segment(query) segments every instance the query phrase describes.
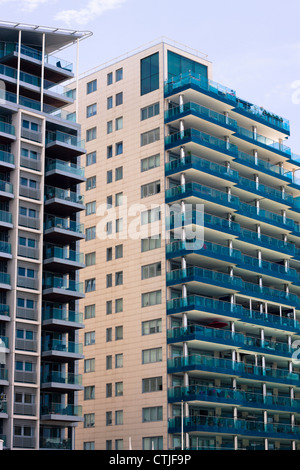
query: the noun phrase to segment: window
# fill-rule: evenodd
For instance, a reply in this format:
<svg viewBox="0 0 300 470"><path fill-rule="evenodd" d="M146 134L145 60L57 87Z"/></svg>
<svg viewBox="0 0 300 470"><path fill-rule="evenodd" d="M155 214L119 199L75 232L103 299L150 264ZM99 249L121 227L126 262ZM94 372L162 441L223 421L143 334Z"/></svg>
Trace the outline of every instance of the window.
<svg viewBox="0 0 300 470"><path fill-rule="evenodd" d="M182 56L171 51L168 51L168 79L178 75L183 74L190 73L200 75L205 81L205 77L207 80L207 67L204 65L194 61L184 56Z"/></svg>
<svg viewBox="0 0 300 470"><path fill-rule="evenodd" d="M115 194L115 206L117 207L122 205L123 203L123 192L122 192Z"/></svg>
<svg viewBox="0 0 300 470"><path fill-rule="evenodd" d="M85 280L85 293L89 293L90 292L95 291L96 287L96 279L94 278L89 279Z"/></svg>
<svg viewBox="0 0 300 470"><path fill-rule="evenodd" d="M161 391L163 390L162 380L162 376L158 376L160 377L154 377L142 379L142 393L148 393L152 392Z"/></svg>
<svg viewBox="0 0 300 470"><path fill-rule="evenodd" d="M115 144L115 151L116 155L119 155L123 153L123 142L119 142Z"/></svg>
<svg viewBox="0 0 300 470"><path fill-rule="evenodd" d="M96 151L89 153L86 155L86 166L89 166L96 163Z"/></svg>
<svg viewBox="0 0 300 470"><path fill-rule="evenodd" d="M115 442L115 450L123 450L123 439L116 439Z"/></svg>
<svg viewBox="0 0 300 470"><path fill-rule="evenodd" d="M149 197L150 196L160 193L160 181L158 180L159 181L152 182L141 186L141 198Z"/></svg>
<svg viewBox="0 0 300 470"><path fill-rule="evenodd" d="M112 158L113 154L112 152L113 148L112 145L108 145L110 146L107 146L107 159Z"/></svg>
<svg viewBox="0 0 300 470"><path fill-rule="evenodd" d="M113 97L111 96L107 98L107 109L111 109L113 106Z"/></svg>
<svg viewBox="0 0 300 470"><path fill-rule="evenodd" d="M95 358L91 358L93 359L85 359L84 362L84 371L85 373L94 372L95 370Z"/></svg>
<svg viewBox="0 0 300 470"><path fill-rule="evenodd" d="M123 284L123 271L119 271L121 272L116 272L115 275L115 285L118 286Z"/></svg>
<svg viewBox="0 0 300 470"><path fill-rule="evenodd" d="M113 82L113 73L111 72L107 74L107 85L111 85Z"/></svg>
<svg viewBox="0 0 300 470"><path fill-rule="evenodd" d="M154 235L156 236L149 237L141 240L141 251L144 252L159 248L161 247L161 235Z"/></svg>
<svg viewBox="0 0 300 470"><path fill-rule="evenodd" d="M116 106L118 106L122 104L123 104L123 92L119 92L121 93L116 94L115 101L116 99Z"/></svg>
<svg viewBox="0 0 300 470"><path fill-rule="evenodd" d="M119 81L123 79L123 68L119 68L121 69L117 69L116 72L116 81Z"/></svg>
<svg viewBox="0 0 300 470"><path fill-rule="evenodd" d="M158 221L162 218L161 217L160 207L155 207L157 208L150 209L141 213L141 225L142 225Z"/></svg>
<svg viewBox="0 0 300 470"><path fill-rule="evenodd" d="M116 299L115 302L115 313L119 313L123 311L123 300L121 297L120 299Z"/></svg>
<svg viewBox="0 0 300 470"><path fill-rule="evenodd" d="M116 342L118 340L122 340L123 338L123 326L119 326L115 327L115 338Z"/></svg>
<svg viewBox="0 0 300 470"><path fill-rule="evenodd" d="M96 212L96 201L94 201L86 203L86 216L93 214L97 213Z"/></svg>
<svg viewBox="0 0 300 470"><path fill-rule="evenodd" d="M158 110L160 109L159 102L157 102L149 106L145 107L141 109L141 120L145 120L154 116L158 115L160 111Z"/></svg>
<svg viewBox="0 0 300 470"><path fill-rule="evenodd" d="M163 436L155 436L153 437L147 437L143 438L143 450L162 450L163 448Z"/></svg>
<svg viewBox="0 0 300 470"><path fill-rule="evenodd" d="M87 94L89 94L96 91L97 89L97 79L94 80L87 83Z"/></svg>
<svg viewBox="0 0 300 470"><path fill-rule="evenodd" d="M93 116L97 114L97 105L95 102L94 104L87 106L86 111L86 117L88 118Z"/></svg>
<svg viewBox="0 0 300 470"><path fill-rule="evenodd" d="M112 424L112 411L107 411L106 414L106 426L111 426Z"/></svg>
<svg viewBox="0 0 300 470"><path fill-rule="evenodd" d="M106 313L107 315L112 314L112 301L110 300L108 301L106 301Z"/></svg>
<svg viewBox="0 0 300 470"><path fill-rule="evenodd" d="M142 266L141 271L142 271L141 276L142 280L147 279L161 275L161 262L157 262L148 265Z"/></svg>
<svg viewBox="0 0 300 470"><path fill-rule="evenodd" d="M110 247L106 249L106 261L111 261L112 259L112 247Z"/></svg>
<svg viewBox="0 0 300 470"><path fill-rule="evenodd" d="M106 227L106 231L108 235L112 234L112 221L108 221L110 222L107 222Z"/></svg>
<svg viewBox="0 0 300 470"><path fill-rule="evenodd" d="M141 172L147 171L149 170L160 166L160 154L158 154L148 157L145 158L141 160Z"/></svg>
<svg viewBox="0 0 300 470"><path fill-rule="evenodd" d="M65 93L67 97L72 99L75 100L76 100L76 90L75 88L70 90L69 90Z"/></svg>
<svg viewBox="0 0 300 470"><path fill-rule="evenodd" d="M113 181L112 174L112 170L108 170L110 171L107 171L107 184L111 183Z"/></svg>
<svg viewBox="0 0 300 470"><path fill-rule="evenodd" d="M147 407L142 409L142 422L146 422L161 421L163 420L163 407L161 406L156 406L154 407Z"/></svg>
<svg viewBox="0 0 300 470"><path fill-rule="evenodd" d="M90 190L96 188L96 176L92 176L92 177L87 178L86 183L86 190Z"/></svg>
<svg viewBox="0 0 300 470"><path fill-rule="evenodd" d="M84 442L83 445L83 450L87 451L91 450L95 450L95 442L93 441L87 441L89 442Z"/></svg>
<svg viewBox="0 0 300 470"><path fill-rule="evenodd" d="M118 259L122 258L123 256L123 245L121 244L122 245L117 245L115 248L115 258Z"/></svg>
<svg viewBox="0 0 300 470"><path fill-rule="evenodd" d="M151 292L142 294L142 307L152 306L154 305L161 304L162 301L161 296L161 290Z"/></svg>
<svg viewBox="0 0 300 470"><path fill-rule="evenodd" d="M112 195L108 195L110 196L107 196L106 200L106 204L107 210L111 209L113 206L113 199Z"/></svg>
<svg viewBox="0 0 300 470"><path fill-rule="evenodd" d="M108 134L112 133L113 129L113 125L112 121L108 121L107 124L107 134Z"/></svg>
<svg viewBox="0 0 300 470"><path fill-rule="evenodd" d="M112 274L107 274L106 277L106 286L107 288L112 287Z"/></svg>
<svg viewBox="0 0 300 470"><path fill-rule="evenodd" d="M122 179L123 177L123 167L119 167L115 169L115 180L117 181Z"/></svg>
<svg viewBox="0 0 300 470"><path fill-rule="evenodd" d="M153 91L159 88L159 52L151 55L141 60L140 67L140 74L141 83L140 81L141 91L141 95L143 95Z"/></svg>
<svg viewBox="0 0 300 470"><path fill-rule="evenodd" d="M115 412L115 425L123 425L123 410L118 410L116 411Z"/></svg>
<svg viewBox="0 0 300 470"><path fill-rule="evenodd" d="M142 322L142 334L143 336L146 335L154 334L162 332L162 322L161 317L160 319L156 319Z"/></svg>
<svg viewBox="0 0 300 470"><path fill-rule="evenodd" d="M112 450L112 440L106 440L106 450Z"/></svg>
<svg viewBox="0 0 300 470"><path fill-rule="evenodd" d="M95 331L91 331L93 332L86 332L84 336L84 342L85 346L87 346L95 344Z"/></svg>
<svg viewBox="0 0 300 470"><path fill-rule="evenodd" d="M116 118L115 127L116 125L116 131L122 129L123 127L123 117L118 117L120 118Z"/></svg>
<svg viewBox="0 0 300 470"><path fill-rule="evenodd" d="M84 400L88 400L95 399L95 386L88 386L84 387Z"/></svg>
<svg viewBox="0 0 300 470"><path fill-rule="evenodd" d="M106 342L111 342L112 340L112 328L106 328Z"/></svg>
<svg viewBox="0 0 300 470"><path fill-rule="evenodd" d="M116 233L122 232L123 230L123 218L119 218L121 219L116 219Z"/></svg>
<svg viewBox="0 0 300 470"><path fill-rule="evenodd" d="M121 352L120 354L116 354L115 357L115 367L118 368L122 368L123 366L123 355Z"/></svg>
<svg viewBox="0 0 300 470"><path fill-rule="evenodd" d="M85 263L86 267L91 266L96 264L96 252L93 252L85 254Z"/></svg>
<svg viewBox="0 0 300 470"><path fill-rule="evenodd" d="M98 128L94 127L93 128L86 130L86 141L88 142L92 140L96 139L97 129Z"/></svg>
<svg viewBox="0 0 300 470"><path fill-rule="evenodd" d="M160 140L160 128L155 128L155 129L145 132L141 134L141 138L140 145L143 146L150 144L156 141Z"/></svg>
<svg viewBox="0 0 300 470"><path fill-rule="evenodd" d="M112 397L112 383L107 383L106 386L106 398L108 398Z"/></svg>
<svg viewBox="0 0 300 470"><path fill-rule="evenodd" d="M123 382L116 382L115 385L115 396L123 396Z"/></svg>
<svg viewBox="0 0 300 470"><path fill-rule="evenodd" d="M107 356L106 357L106 369L108 370L112 369L112 357L113 356L109 355Z"/></svg>
<svg viewBox="0 0 300 470"><path fill-rule="evenodd" d="M96 226L93 226L86 229L86 241L88 241L92 240L96 238Z"/></svg>
<svg viewBox="0 0 300 470"><path fill-rule="evenodd" d="M95 304L91 304L93 305L89 305L85 306L84 313L85 311L85 319L94 318L95 318Z"/></svg>
<svg viewBox="0 0 300 470"><path fill-rule="evenodd" d="M154 348L142 351L142 364L147 364L151 363L160 362L162 361L162 348L160 347L158 348Z"/></svg>

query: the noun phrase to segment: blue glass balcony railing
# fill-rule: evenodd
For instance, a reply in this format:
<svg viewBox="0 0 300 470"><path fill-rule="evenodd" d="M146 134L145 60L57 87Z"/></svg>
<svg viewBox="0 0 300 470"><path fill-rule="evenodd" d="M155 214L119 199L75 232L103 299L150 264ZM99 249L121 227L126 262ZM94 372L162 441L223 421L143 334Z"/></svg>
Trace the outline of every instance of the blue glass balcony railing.
<svg viewBox="0 0 300 470"><path fill-rule="evenodd" d="M6 316L10 316L10 309L9 305L4 304L0 304L0 315Z"/></svg>
<svg viewBox="0 0 300 470"><path fill-rule="evenodd" d="M0 272L0 284L5 284L10 285L10 274L4 272Z"/></svg>
<svg viewBox="0 0 300 470"><path fill-rule="evenodd" d="M63 161L62 160L52 159L47 159L46 162L45 167L45 171L58 170L60 170L68 173L71 175L75 175L80 177L84 177L84 168L72 163Z"/></svg>
<svg viewBox="0 0 300 470"><path fill-rule="evenodd" d="M12 250L11 252L11 243L6 242L2 241L0 241L0 253L1 253L11 254Z"/></svg>
<svg viewBox="0 0 300 470"><path fill-rule="evenodd" d="M0 151L0 161L3 162L11 164L14 164L14 155L8 152L1 150Z"/></svg>
<svg viewBox="0 0 300 470"><path fill-rule="evenodd" d="M166 227L172 229L180 227L186 225L204 223L204 227L232 234L239 235L240 231L240 225L237 223L230 220L219 217L206 213L203 214L197 211L187 211L184 215L179 213L180 214L172 214L168 217L166 217Z"/></svg>
<svg viewBox="0 0 300 470"><path fill-rule="evenodd" d="M166 245L166 251L167 255L177 255L181 252L187 252L196 253L204 256L218 258L222 259L223 258L230 259L234 264L241 260L241 253L239 250L233 249L227 246L222 245L206 241L203 242L203 246L198 250L196 246L193 250L186 241L178 240Z"/></svg>
<svg viewBox="0 0 300 470"><path fill-rule="evenodd" d="M12 194L13 194L13 185L10 183L6 181L2 180L0 180L0 191L6 192Z"/></svg>
<svg viewBox="0 0 300 470"><path fill-rule="evenodd" d="M239 150L237 157L235 161L241 164L249 166L258 170L272 175L282 177L291 180L292 176L289 172L279 165L277 164L272 164L271 162L263 160L264 159L257 158L253 155L248 154Z"/></svg>
<svg viewBox="0 0 300 470"><path fill-rule="evenodd" d="M239 176L238 187L243 189L254 192L256 194L260 194L266 198L273 199L283 204L286 204L292 206L294 200L293 196L281 191L266 185L260 183L256 183L256 182L247 178Z"/></svg>
<svg viewBox="0 0 300 470"><path fill-rule="evenodd" d="M265 298L275 302L283 303L288 305L292 305L300 308L300 299L296 294L288 293L284 291L264 286L262 286L248 282L243 282L243 286L242 286L241 290L244 294L260 298Z"/></svg>
<svg viewBox="0 0 300 470"><path fill-rule="evenodd" d="M12 224L12 213L6 211L0 210L0 222Z"/></svg>
<svg viewBox="0 0 300 470"><path fill-rule="evenodd" d="M165 137L165 145L170 148L176 146L182 145L182 141L193 141L200 145L207 147L222 153L228 154L234 156L238 157L238 147L233 144L220 139L214 136L205 133L196 129L185 129L187 130L177 132Z"/></svg>
<svg viewBox="0 0 300 470"><path fill-rule="evenodd" d="M61 247L53 246L46 246L44 250L44 259L46 260L52 258L58 258L62 260L74 262L83 264L84 262L84 254L73 250L69 250Z"/></svg>
<svg viewBox="0 0 300 470"><path fill-rule="evenodd" d="M224 273L201 268L197 267L191 267L184 269L180 269L169 272L166 273L166 278L167 284L171 285L178 283L187 282L191 280L214 285L222 286L229 289L237 290L243 286L243 282L241 278Z"/></svg>
<svg viewBox="0 0 300 470"><path fill-rule="evenodd" d="M63 405L59 403L52 403L48 405L41 405L41 409L40 411L41 415L50 414L57 414L69 416L82 416L82 406L80 405L73 405L69 404L67 405Z"/></svg>
<svg viewBox="0 0 300 470"><path fill-rule="evenodd" d="M175 107L165 111L165 121L170 121L179 118L183 114L191 114L195 115L200 118L204 119L221 126L229 127L237 131L237 121L215 111L205 107L193 102L189 102L179 106Z"/></svg>
<svg viewBox="0 0 300 470"><path fill-rule="evenodd" d="M242 254L240 261L238 265L240 267L271 276L279 277L280 278L293 281L297 281L299 277L298 273L297 273L296 269L290 268L285 268L285 266L276 263L270 262Z"/></svg>
<svg viewBox="0 0 300 470"><path fill-rule="evenodd" d="M53 339L43 339L42 342L42 352L49 351L54 351L52 350L71 353L78 354L82 354L83 349L83 345L80 343L73 342L69 341L65 341Z"/></svg>
<svg viewBox="0 0 300 470"><path fill-rule="evenodd" d="M5 336L1 336L0 334L0 347L4 347L8 349L9 347L9 338Z"/></svg>
<svg viewBox="0 0 300 470"><path fill-rule="evenodd" d="M75 293L83 293L83 283L81 282L77 282L73 280L47 275L45 275L43 281L43 289L55 288L74 292Z"/></svg>
<svg viewBox="0 0 300 470"><path fill-rule="evenodd" d="M199 74L196 74L192 72L188 72L171 78L165 82L165 95L170 95L178 92L183 87L189 88L193 88L210 96L216 99L228 102L234 106L236 102L236 95L235 91L222 85L215 82Z"/></svg>
<svg viewBox="0 0 300 470"><path fill-rule="evenodd" d="M54 382L59 383L63 385L81 385L82 383L82 375L78 374L71 373L67 373L52 371L47 372L42 370L41 377L41 383Z"/></svg>
<svg viewBox="0 0 300 470"><path fill-rule="evenodd" d="M206 186L196 183L187 183L187 184L179 186L174 187L166 190L165 195L166 199L174 199L174 200L191 195L210 201L214 203L223 205L238 209L240 202L238 197L211 187Z"/></svg>
<svg viewBox="0 0 300 470"><path fill-rule="evenodd" d="M42 312L42 317L43 321L52 320L57 320L70 322L81 323L83 322L83 314L79 312L63 309L65 308L54 308L50 309L44 308Z"/></svg>
<svg viewBox="0 0 300 470"><path fill-rule="evenodd" d="M267 148L273 151L278 151L290 157L292 154L291 149L281 143L274 141L273 140L259 134L254 134L254 132L244 128L240 127L238 127L237 131L237 135L240 136L244 137L249 140L251 141L259 144L266 148Z"/></svg>
<svg viewBox="0 0 300 470"><path fill-rule="evenodd" d="M181 159L179 158L170 162L166 163L165 168L166 175L171 174L177 172L186 170L190 168L196 169L219 177L237 181L239 180L239 176L238 172L234 170L223 165L218 164L212 161L204 159L200 157L192 155L188 155Z"/></svg>
<svg viewBox="0 0 300 470"><path fill-rule="evenodd" d="M69 145L83 149L85 145L84 140L80 140L77 136L65 133L60 131L56 131L54 132L48 131L46 134L46 145L52 142L58 141L63 143Z"/></svg>
<svg viewBox="0 0 300 470"><path fill-rule="evenodd" d="M272 250L277 251L283 252L291 255L295 255L296 251L295 246L291 243L285 242L282 240L252 231L247 229L241 228L240 231L240 239L255 244L259 245Z"/></svg>
<svg viewBox="0 0 300 470"><path fill-rule="evenodd" d="M0 368L0 380L4 380L7 381L8 379L8 369L4 369Z"/></svg>
<svg viewBox="0 0 300 470"><path fill-rule="evenodd" d="M263 221L272 225L282 226L291 230L293 230L295 223L293 219L288 218L276 213L263 209L251 205L246 203L240 202L238 209L238 212L242 215L255 219Z"/></svg>
<svg viewBox="0 0 300 470"><path fill-rule="evenodd" d="M47 216L47 217L44 224L44 230L55 228L66 230L80 234L84 234L84 225L68 219L52 216Z"/></svg>
<svg viewBox="0 0 300 470"><path fill-rule="evenodd" d="M75 203L79 204L83 204L83 196L74 192L56 187L49 186L45 186L45 201L55 198L60 199L63 201Z"/></svg>
<svg viewBox="0 0 300 470"><path fill-rule="evenodd" d="M208 326L196 325L190 325L186 327L178 327L167 330L167 338L169 343L176 342L180 342L192 340L196 340L208 342L225 344L256 351L260 349L262 353L271 353L290 357L293 351L292 347L287 343L258 338L245 335L237 332L233 332L229 330L214 328Z"/></svg>
<svg viewBox="0 0 300 470"><path fill-rule="evenodd" d="M198 295L190 295L185 298L177 298L167 301L167 313L169 314L193 310L197 310L211 313L215 315L227 316L243 320L243 321L258 325L267 325L272 328L281 329L300 332L300 325L298 321L292 318L248 309L236 304Z"/></svg>
<svg viewBox="0 0 300 470"><path fill-rule="evenodd" d="M241 100L237 98L236 108L246 114L251 118L256 119L261 122L278 128L281 130L288 132L290 131L290 125L288 120L269 111L263 108Z"/></svg>
<svg viewBox="0 0 300 470"><path fill-rule="evenodd" d="M265 408L277 410L283 410L296 411L300 410L300 399L292 399L289 397L274 395L267 395L228 388L216 387L208 387L204 385L191 385L189 386L180 386L168 389L168 400L171 402L182 401L192 401L196 400L221 403L225 403L227 402L238 405L249 407Z"/></svg>

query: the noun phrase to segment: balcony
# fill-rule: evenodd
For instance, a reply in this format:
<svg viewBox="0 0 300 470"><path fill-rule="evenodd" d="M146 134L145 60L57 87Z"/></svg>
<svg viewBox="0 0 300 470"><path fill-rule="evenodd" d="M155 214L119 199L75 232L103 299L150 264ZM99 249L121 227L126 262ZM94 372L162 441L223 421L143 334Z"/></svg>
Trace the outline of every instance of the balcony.
<svg viewBox="0 0 300 470"><path fill-rule="evenodd" d="M241 228L240 233L240 240L244 242L250 243L256 245L257 247L261 247L265 248L269 250L276 251L291 255L295 255L296 251L295 245L291 243L285 242L282 240L252 231L247 229Z"/></svg>
<svg viewBox="0 0 300 470"><path fill-rule="evenodd" d="M171 389L168 389L168 399L169 403L177 403L183 401L191 401L208 402L218 404L226 404L230 403L237 406L242 406L246 408L251 408L295 412L300 412L300 400L276 395L266 395L229 388L213 387L209 387L202 385L191 385L189 386L175 387Z"/></svg>
<svg viewBox="0 0 300 470"><path fill-rule="evenodd" d="M41 405L41 409L40 412L42 420L61 421L83 421L82 414L82 406L78 405L64 405L57 403L53 403L48 405Z"/></svg>
<svg viewBox="0 0 300 470"><path fill-rule="evenodd" d="M235 107L237 100L235 91L213 81L208 79L201 75L188 72L171 78L165 82L165 87L164 89L165 97L171 96L177 93L180 93L187 89L191 89L204 94L212 98L228 104Z"/></svg>
<svg viewBox="0 0 300 470"><path fill-rule="evenodd" d="M30 228L36 230L40 230L41 222L39 216L39 211L36 211L35 216L36 217L32 217L28 215L25 215L19 214L18 221L18 225L22 227Z"/></svg>
<svg viewBox="0 0 300 470"><path fill-rule="evenodd" d="M197 312L200 320L202 317L207 319L207 313L214 315L221 316L220 320L230 321L232 318L240 320L246 323L277 329L283 330L287 332L295 332L300 333L300 325L298 321L294 319L282 316L267 313L263 313L255 310L246 309L240 305L211 298L195 295L190 295L185 298L178 298L167 301L167 314L173 314L192 311Z"/></svg>
<svg viewBox="0 0 300 470"><path fill-rule="evenodd" d="M242 255L240 251L235 249L230 248L227 246L222 245L206 241L203 241L203 246L201 240L196 240L194 243L194 249L193 246L193 242L179 241L175 241L169 244L166 244L166 255L167 259L185 256L189 259L189 257L193 258L195 257L191 255L197 255L197 257L201 256L209 258L213 258L217 260L232 264L240 264ZM199 246L200 241L200 248L197 247L197 241Z"/></svg>
<svg viewBox="0 0 300 470"><path fill-rule="evenodd" d="M189 170L197 170L219 178L231 181L238 182L239 178L238 172L232 169L220 164L192 155L188 155L183 158L179 158L166 163L165 168L165 172L166 176L174 175L179 173L186 172L187 177L190 174ZM191 171L191 175L193 175L195 171Z"/></svg>
<svg viewBox="0 0 300 470"><path fill-rule="evenodd" d="M72 163L59 160L47 159L45 167L45 176L49 185L53 184L62 187L67 188L75 184L79 184L85 181L86 179L84 175L84 168Z"/></svg>
<svg viewBox="0 0 300 470"><path fill-rule="evenodd" d="M0 321L10 321L10 309L9 305L4 304L0 304Z"/></svg>
<svg viewBox="0 0 300 470"><path fill-rule="evenodd" d="M10 274L4 272L0 272L0 289L4 289L11 290L11 283Z"/></svg>
<svg viewBox="0 0 300 470"><path fill-rule="evenodd" d="M7 242L4 241L0 241L0 259L12 259L12 255L11 244Z"/></svg>
<svg viewBox="0 0 300 470"><path fill-rule="evenodd" d="M243 282L241 278L220 272L196 267L190 267L186 269L180 269L169 272L166 273L166 278L167 286L172 286L189 283L190 287L197 290L198 287L203 288L210 292L219 292L224 291L224 293L235 292L241 289L243 285Z"/></svg>
<svg viewBox="0 0 300 470"><path fill-rule="evenodd" d="M62 243L62 242L67 243L85 238L84 229L84 225L80 224L75 221L69 219L52 216L47 215L44 225L44 238L53 242Z"/></svg>
<svg viewBox="0 0 300 470"><path fill-rule="evenodd" d="M233 111L243 115L260 123L273 128L288 135L290 134L290 128L289 121L263 108L245 101L241 100L238 98L236 103L236 107Z"/></svg>
<svg viewBox="0 0 300 470"><path fill-rule="evenodd" d="M60 331L67 331L75 329L84 328L83 318L83 314L79 312L65 309L66 308L43 308L42 317L42 322L43 327L47 327L47 330Z"/></svg>
<svg viewBox="0 0 300 470"><path fill-rule="evenodd" d="M3 369L5 368L0 367L0 385L4 385L5 386L9 385L8 376L8 369Z"/></svg>
<svg viewBox="0 0 300 470"><path fill-rule="evenodd" d="M281 166L259 158L257 158L253 155L250 155L242 151L238 151L238 154L234 161L237 163L249 167L254 170L262 172L267 175L282 179L283 180L290 183L292 182L292 175L289 173Z"/></svg>
<svg viewBox="0 0 300 470"><path fill-rule="evenodd" d="M39 444L40 449L45 449L50 450L48 449L57 450L72 450L72 441L71 439L67 439L51 437L45 437L41 436L40 439L40 446Z"/></svg>
<svg viewBox="0 0 300 470"><path fill-rule="evenodd" d="M16 382L24 383L35 384L37 383L37 373L34 371L15 370L15 376L14 378Z"/></svg>
<svg viewBox="0 0 300 470"><path fill-rule="evenodd" d="M215 111L200 105L194 102L189 102L182 105L166 110L164 115L165 123L170 123L188 116L192 116L198 118L207 122L230 130L236 132L238 127L236 121L226 116Z"/></svg>
<svg viewBox="0 0 300 470"><path fill-rule="evenodd" d="M15 169L15 159L13 154L9 152L2 150L0 150L0 169L3 171L11 170Z"/></svg>
<svg viewBox="0 0 300 470"><path fill-rule="evenodd" d="M287 281L294 282L298 282L299 276L296 270L292 268L287 268L283 265L263 260L242 254L240 259L238 262L238 268L249 270L258 274L264 275L281 279Z"/></svg>
<svg viewBox="0 0 300 470"><path fill-rule="evenodd" d="M234 196L222 191L206 186L196 183L187 183L187 184L167 189L165 193L166 203L174 202L182 199L195 198L205 201L208 203L216 205L222 205L234 209L238 209L240 202L238 197Z"/></svg>
<svg viewBox="0 0 300 470"><path fill-rule="evenodd" d="M263 209L261 209L246 203L241 202L238 209L238 213L243 216L253 219L258 220L267 224L276 226L276 227L291 231L294 229L295 224L293 219L288 218L276 213Z"/></svg>
<svg viewBox="0 0 300 470"><path fill-rule="evenodd" d="M3 229L5 229L4 230L13 228L12 217L12 213L6 211L0 210L0 230Z"/></svg>
<svg viewBox="0 0 300 470"><path fill-rule="evenodd" d="M51 132L47 130L46 137L46 153L47 157L55 158L58 154L62 158L69 160L73 157L81 155L85 153L85 145L84 140L79 140L78 136L69 134L59 131Z"/></svg>
<svg viewBox="0 0 300 470"><path fill-rule="evenodd" d="M38 344L37 340L32 339L32 340L17 338L15 340L15 349L21 351L37 352L38 350Z"/></svg>
<svg viewBox="0 0 300 470"><path fill-rule="evenodd" d="M52 339L42 339L42 357L49 359L51 358L56 360L60 360L63 362L81 359L84 357L82 353L83 349L82 344L69 341L58 340Z"/></svg>
<svg viewBox="0 0 300 470"><path fill-rule="evenodd" d="M294 200L293 196L281 191L266 185L259 183L257 183L253 180L240 176L238 182L237 187L245 191L262 196L264 198L270 199L274 201L282 204L286 206L294 206Z"/></svg>
<svg viewBox="0 0 300 470"><path fill-rule="evenodd" d="M56 246L48 246L46 245L44 249L44 257L43 264L47 269L65 273L85 267L84 260L84 254L70 249Z"/></svg>
<svg viewBox="0 0 300 470"><path fill-rule="evenodd" d="M172 215L166 218L166 229L170 230L183 227L183 226L196 225L204 226L204 229L208 229L213 230L220 232L224 232L226 234L230 234L237 237L240 233L240 225L232 220L226 219L219 217L206 213L203 214L201 211L188 211L184 214L179 213L170 214Z"/></svg>
<svg viewBox="0 0 300 470"><path fill-rule="evenodd" d="M14 197L13 189L13 185L10 183L6 181L2 180L0 180L0 200L2 200L13 199Z"/></svg>
<svg viewBox="0 0 300 470"><path fill-rule="evenodd" d="M8 143L12 142L16 140L15 127L9 123L2 121L0 121L0 141L4 143Z"/></svg>
<svg viewBox="0 0 300 470"><path fill-rule="evenodd" d="M42 370L41 379L41 387L43 390L47 390L68 391L72 391L83 390L82 381L82 375L75 374L71 373L66 373L50 371L48 372Z"/></svg>
<svg viewBox="0 0 300 470"><path fill-rule="evenodd" d="M186 130L177 132L165 137L165 146L166 150L168 150L185 145L190 142L194 143L205 148L206 152L212 151L222 153L220 154L236 157L238 156L238 147L233 144L220 139L209 134L207 134L196 129L186 129Z"/></svg>
<svg viewBox="0 0 300 470"><path fill-rule="evenodd" d="M55 276L45 273L43 281L43 295L46 300L52 300L63 303L71 300L71 299L75 300L77 299L84 298L83 286L83 282L77 282L73 280Z"/></svg>
<svg viewBox="0 0 300 470"><path fill-rule="evenodd" d="M33 259L38 260L39 258L39 248L37 247L33 247L21 245L19 243L18 248L18 256Z"/></svg>
<svg viewBox="0 0 300 470"><path fill-rule="evenodd" d="M231 434L237 434L245 436L261 436L279 438L297 439L300 432L300 426L293 426L289 424L279 423L267 423L251 420L220 417L199 415L200 416L192 416L184 419L183 428L184 432L203 432ZM169 422L169 433L176 433L181 431L181 417L174 417Z"/></svg>
<svg viewBox="0 0 300 470"><path fill-rule="evenodd" d="M250 296L259 299L264 299L269 301L283 304L283 305L294 306L298 309L300 306L300 302L299 298L296 294L288 293L284 291L265 286L260 286L259 284L255 284L248 282L243 282L242 287L241 285L240 291L243 295Z"/></svg>
<svg viewBox="0 0 300 470"><path fill-rule="evenodd" d="M41 199L41 190L37 187L33 187L20 185L19 188L19 196L25 197L31 199L38 201Z"/></svg>
<svg viewBox="0 0 300 470"><path fill-rule="evenodd" d="M83 196L77 193L59 188L50 186L45 186L45 205L47 209L53 213L67 217L69 215L75 212L80 211L84 209Z"/></svg>
<svg viewBox="0 0 300 470"><path fill-rule="evenodd" d="M235 136L239 138L247 141L252 144L257 144L261 148L274 152L282 156L289 158L291 157L292 153L290 148L282 144L259 134L255 134L254 132L239 126L235 135Z"/></svg>
<svg viewBox="0 0 300 470"><path fill-rule="evenodd" d="M19 287L34 290L36 291L39 290L39 278L35 277L30 278L25 276L18 275L17 278L17 287Z"/></svg>

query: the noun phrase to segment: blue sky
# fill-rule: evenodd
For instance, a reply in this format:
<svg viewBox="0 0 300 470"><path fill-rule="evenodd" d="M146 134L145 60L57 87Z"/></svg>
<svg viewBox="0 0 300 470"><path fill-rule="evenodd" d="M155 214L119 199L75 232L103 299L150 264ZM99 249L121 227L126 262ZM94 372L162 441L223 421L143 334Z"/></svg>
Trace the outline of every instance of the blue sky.
<svg viewBox="0 0 300 470"><path fill-rule="evenodd" d="M81 43L80 58L80 71L82 72L99 65L160 37L164 36L206 53L213 64L214 80L236 90L238 96L289 119L291 124L291 136L288 141L294 153L300 154L300 45L299 24L300 2L296 0L253 0L249 3L238 0L216 0L212 1L186 0L107 0L0 0L2 8L1 20L92 31L94 35ZM60 56L74 60L73 53L64 50Z"/></svg>

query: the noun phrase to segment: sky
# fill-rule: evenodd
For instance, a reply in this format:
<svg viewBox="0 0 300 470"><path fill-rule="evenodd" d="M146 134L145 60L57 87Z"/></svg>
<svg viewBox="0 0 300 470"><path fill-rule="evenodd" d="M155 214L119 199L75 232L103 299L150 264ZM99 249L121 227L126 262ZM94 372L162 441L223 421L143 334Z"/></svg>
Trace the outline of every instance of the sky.
<svg viewBox="0 0 300 470"><path fill-rule="evenodd" d="M265 108L290 120L291 136L285 144L291 147L293 153L300 155L300 31L299 24L300 0L254 0L247 2L240 0L150 0L57 0L0 0L1 20L84 31L91 31L93 36L81 42L80 49L79 72L84 72L131 51L163 36L207 54L213 65L213 80L234 89L239 97ZM75 53L74 48L59 52L59 57L75 61Z"/></svg>

